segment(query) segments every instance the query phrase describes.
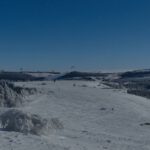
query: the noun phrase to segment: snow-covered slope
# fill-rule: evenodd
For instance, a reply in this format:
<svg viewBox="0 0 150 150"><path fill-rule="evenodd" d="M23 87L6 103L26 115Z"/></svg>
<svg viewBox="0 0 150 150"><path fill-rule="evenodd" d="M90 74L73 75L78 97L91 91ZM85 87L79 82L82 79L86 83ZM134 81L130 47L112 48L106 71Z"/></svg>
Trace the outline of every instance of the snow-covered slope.
<svg viewBox="0 0 150 150"><path fill-rule="evenodd" d="M31 113L36 114L48 119L55 118L61 122L63 126L62 130L54 127L51 128L49 133L45 135L38 136L32 135L25 135L21 133L13 132L0 131L0 150L29 150L27 149L36 150L107 150L150 150L150 126L143 124L150 122L150 101L147 99L128 94L124 91L117 90L111 89L97 82L75 81L58 81L55 83L51 81L47 81L43 82L37 82L15 83L22 86L38 88L39 93L38 94L27 97L28 103L20 109L27 111Z"/></svg>

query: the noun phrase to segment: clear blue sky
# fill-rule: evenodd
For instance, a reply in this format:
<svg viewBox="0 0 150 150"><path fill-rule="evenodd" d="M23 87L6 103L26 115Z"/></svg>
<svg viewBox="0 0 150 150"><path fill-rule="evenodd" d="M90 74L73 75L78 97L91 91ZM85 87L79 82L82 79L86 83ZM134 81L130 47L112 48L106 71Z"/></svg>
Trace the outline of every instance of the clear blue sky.
<svg viewBox="0 0 150 150"><path fill-rule="evenodd" d="M49 70L53 69L58 70L67 70L72 65L76 66L76 69L91 70L114 70L138 68L150 68L150 0L0 0L0 69L7 69L16 70L22 67L27 70Z"/></svg>

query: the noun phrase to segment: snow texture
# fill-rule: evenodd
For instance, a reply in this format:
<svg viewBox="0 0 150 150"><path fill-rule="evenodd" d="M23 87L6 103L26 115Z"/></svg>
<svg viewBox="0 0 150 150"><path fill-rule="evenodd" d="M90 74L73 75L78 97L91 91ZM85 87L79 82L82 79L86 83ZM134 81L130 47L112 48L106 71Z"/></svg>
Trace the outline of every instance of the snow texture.
<svg viewBox="0 0 150 150"><path fill-rule="evenodd" d="M4 130L0 131L0 150L25 150L29 149L36 150L150 150L150 102L148 99L129 94L122 90L110 88L104 85L99 81L75 81L56 81L55 83L51 81L39 82L19 82L14 85L21 86L23 85L28 88L36 88L40 91L45 91L41 93L36 93L29 98L33 100L25 106L14 110L15 109L6 108L6 110L0 109L2 113L2 122ZM34 119L41 124L43 124L43 117L48 121L48 129L44 126L40 132L39 136L35 135L36 127L33 122ZM24 134L26 130L31 134ZM41 134L44 130L48 134ZM18 116L22 119L14 119ZM7 131L11 129L12 132ZM7 123L7 117L9 121ZM27 129L26 125L29 126Z"/></svg>

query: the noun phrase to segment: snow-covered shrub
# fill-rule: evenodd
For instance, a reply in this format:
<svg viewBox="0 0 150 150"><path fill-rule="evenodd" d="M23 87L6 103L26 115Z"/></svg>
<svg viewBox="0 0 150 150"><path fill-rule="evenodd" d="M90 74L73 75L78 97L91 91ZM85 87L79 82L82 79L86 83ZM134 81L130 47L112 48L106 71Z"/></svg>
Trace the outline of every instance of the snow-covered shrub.
<svg viewBox="0 0 150 150"><path fill-rule="evenodd" d="M33 89L27 88L18 87L14 86L14 84L8 81L2 80L0 80L0 106L3 107L13 107L20 106L23 102L23 96L27 94L32 94L37 90Z"/></svg>
<svg viewBox="0 0 150 150"><path fill-rule="evenodd" d="M48 121L46 119L42 119L40 116L32 114L26 113L22 111L14 109L11 109L4 113L0 116L1 121L1 125L3 129L3 130L7 131L11 131L24 133L26 134L30 133L32 134L39 135L45 132L48 128Z"/></svg>
<svg viewBox="0 0 150 150"><path fill-rule="evenodd" d="M51 120L44 119L38 115L32 114L15 109L11 109L3 113L0 117L2 129L5 131L9 131L20 132L26 134L31 134L38 135L47 134L50 130L55 129L62 129L63 127L62 123L56 118L52 118Z"/></svg>

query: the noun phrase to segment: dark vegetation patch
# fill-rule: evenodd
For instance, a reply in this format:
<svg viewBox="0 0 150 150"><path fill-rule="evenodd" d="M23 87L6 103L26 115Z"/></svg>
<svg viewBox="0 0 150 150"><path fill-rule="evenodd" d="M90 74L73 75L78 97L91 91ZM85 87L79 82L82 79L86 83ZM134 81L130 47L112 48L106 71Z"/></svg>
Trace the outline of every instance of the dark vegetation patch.
<svg viewBox="0 0 150 150"><path fill-rule="evenodd" d="M112 80L107 81L107 80L104 81L104 85L105 84L110 87L117 89L127 89L127 93L132 94L139 96L145 97L146 98L150 98L150 70L140 70L142 71L138 71L126 72L119 75L120 77L120 78Z"/></svg>
<svg viewBox="0 0 150 150"><path fill-rule="evenodd" d="M75 72L71 72L67 73L64 75L58 78L57 80L82 80L91 81L95 81L94 77L95 78L100 78L101 76L101 78L105 76L105 74L101 73L93 73L83 72L73 71Z"/></svg>
<svg viewBox="0 0 150 150"><path fill-rule="evenodd" d="M150 98L150 90L127 90L127 93L132 94L139 96L145 97L146 98Z"/></svg>
<svg viewBox="0 0 150 150"><path fill-rule="evenodd" d="M102 111L104 111L108 109L103 107L99 109Z"/></svg>
<svg viewBox="0 0 150 150"><path fill-rule="evenodd" d="M121 78L135 78L148 77L146 76L150 77L150 70L144 70L146 71L142 70L144 71L134 71L126 72L121 74Z"/></svg>
<svg viewBox="0 0 150 150"><path fill-rule="evenodd" d="M122 82L121 85L125 87L127 89L127 93L132 94L139 96L145 97L146 98L150 98L150 82L149 78L148 80L143 79L145 80L137 80L125 82Z"/></svg>
<svg viewBox="0 0 150 150"><path fill-rule="evenodd" d="M25 73L19 72L0 72L0 80L4 80L17 81L40 81L45 79L46 78L39 77L35 77L31 75Z"/></svg>
<svg viewBox="0 0 150 150"><path fill-rule="evenodd" d="M150 126L150 123L148 122L140 124L140 126Z"/></svg>

